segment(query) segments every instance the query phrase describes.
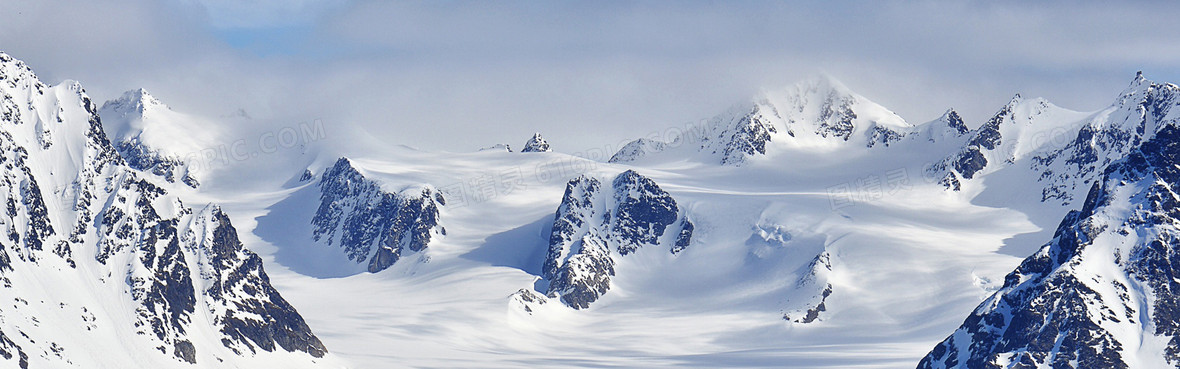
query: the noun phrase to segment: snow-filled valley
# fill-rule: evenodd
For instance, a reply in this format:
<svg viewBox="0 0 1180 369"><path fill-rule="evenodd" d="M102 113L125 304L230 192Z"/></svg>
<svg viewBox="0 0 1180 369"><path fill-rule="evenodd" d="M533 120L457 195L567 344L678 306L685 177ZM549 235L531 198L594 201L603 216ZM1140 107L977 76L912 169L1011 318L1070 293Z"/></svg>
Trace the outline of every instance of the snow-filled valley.
<svg viewBox="0 0 1180 369"><path fill-rule="evenodd" d="M883 182L880 197L834 209L826 187L859 180L892 160L885 158L835 173L784 172L736 181L733 173L759 169L673 164L665 168L638 168L687 206L695 224L694 243L675 255L666 248L645 248L619 259L610 290L586 310L574 310L555 300L526 309L512 295L520 289L532 290L541 274L554 216L565 186L565 180L540 181L530 173L509 193L463 206L446 206L440 215L448 232L422 255L407 258L382 273L370 274L334 249L315 244L308 235L290 231L309 223L319 200L313 184L239 197L218 197L218 201L247 228L253 219L256 231L245 241L262 255L271 257L271 280L291 298L332 351L362 367L380 367L391 362L421 367L546 365L550 366L801 366L911 366L951 329L1018 263L1020 258L998 252L1011 237L1041 229L1019 212L975 205L917 176L903 178L909 188L890 191ZM528 155L506 153L438 154L409 152L381 156L419 165L357 160L369 175L393 183L457 183L493 173L527 172L550 165L566 165L584 160L562 154ZM832 271L823 278L834 287L818 320L805 324L786 320L783 315L803 315L819 290L805 284L813 260L824 251L831 255ZM628 167L584 162L589 174L610 177ZM451 168L445 173L429 171L436 164ZM903 168L908 173L920 173L921 168Z"/></svg>
<svg viewBox="0 0 1180 369"><path fill-rule="evenodd" d="M0 261L0 356L36 367L78 366L275 367L797 367L802 368L1015 367L1073 362L1099 344L1107 355L1079 367L1180 365L1180 331L1167 324L1176 305L1175 254L1175 144L1180 88L1136 76L1110 105L1091 112L1072 112L1038 98L1015 97L986 121L965 122L953 109L920 125L906 120L825 75L769 91L701 123L659 133L633 132L641 139L590 155L523 131L524 144L473 143L471 152L437 152L393 144L315 142L306 147L194 169L190 155L233 135L198 128L216 120L175 112L140 88L98 108L76 83L47 88L19 61L0 53L7 166L1 187L9 208L0 225L8 234ZM1104 338L1074 346L1044 346L1045 339L1080 336Z"/></svg>

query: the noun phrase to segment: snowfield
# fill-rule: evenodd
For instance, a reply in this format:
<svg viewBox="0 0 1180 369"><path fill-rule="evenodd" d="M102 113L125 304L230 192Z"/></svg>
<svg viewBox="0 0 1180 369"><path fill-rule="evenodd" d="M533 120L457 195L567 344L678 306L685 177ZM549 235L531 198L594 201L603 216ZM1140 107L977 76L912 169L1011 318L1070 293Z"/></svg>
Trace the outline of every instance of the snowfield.
<svg viewBox="0 0 1180 369"><path fill-rule="evenodd" d="M868 155L797 157L782 162L811 163L798 169L767 159L739 168L684 162L642 167L599 163L559 153L428 153L402 149L376 156L381 159L352 158L369 178L378 178L393 190L426 182L442 187L502 173L522 174L516 188L486 199L468 199L464 205L451 195L441 214L448 234L420 255L372 275L337 251L314 243L296 230L306 227L314 213L318 195L312 183L247 194L211 194L248 232L243 241L266 259L273 283L296 305L331 351L362 368L382 368L392 363L417 367L493 366L587 366L910 367L959 324L964 315L990 293L1021 258L1000 251L1014 236L1044 234L1056 220L1046 217L1041 224L1018 211L972 204L966 194L949 192L921 177L922 166L896 166L910 154L897 149ZM608 177L631 168L651 178L689 209L697 228L693 243L677 256L660 249L645 249L621 259L610 291L586 310L577 311L552 300L528 314L509 297L520 289L532 289L539 278L552 221L568 176L537 174L561 172L553 166L587 168L586 174ZM782 317L811 299L798 285L813 258L825 251L831 254L833 291L819 320L806 324L789 322ZM879 190L854 191L864 178L879 178ZM1031 253L1040 244L1011 246ZM828 193L847 184L851 192Z"/></svg>

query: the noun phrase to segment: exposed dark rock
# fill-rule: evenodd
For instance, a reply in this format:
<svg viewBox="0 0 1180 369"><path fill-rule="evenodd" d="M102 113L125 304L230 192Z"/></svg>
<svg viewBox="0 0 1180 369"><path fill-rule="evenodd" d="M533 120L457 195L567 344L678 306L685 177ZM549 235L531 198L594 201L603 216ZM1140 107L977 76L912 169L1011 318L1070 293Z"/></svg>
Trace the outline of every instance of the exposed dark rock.
<svg viewBox="0 0 1180 369"><path fill-rule="evenodd" d="M253 352L255 346L265 351L274 351L276 345L286 351L299 351L307 353L314 357L323 357L327 350L296 311L271 285L262 265L261 258L243 247L227 215L219 209L213 209L211 214L212 238L210 261L217 271L213 285L205 293L215 301L225 303L228 309L225 316L214 321L221 326L221 331L225 336L221 341L230 348L246 347Z"/></svg>
<svg viewBox="0 0 1180 369"><path fill-rule="evenodd" d="M851 96L841 96L837 91L832 90L821 106L819 119L820 123L815 132L822 137L838 137L845 141L850 139L855 128L853 122L857 117L856 112L851 109L856 100Z"/></svg>

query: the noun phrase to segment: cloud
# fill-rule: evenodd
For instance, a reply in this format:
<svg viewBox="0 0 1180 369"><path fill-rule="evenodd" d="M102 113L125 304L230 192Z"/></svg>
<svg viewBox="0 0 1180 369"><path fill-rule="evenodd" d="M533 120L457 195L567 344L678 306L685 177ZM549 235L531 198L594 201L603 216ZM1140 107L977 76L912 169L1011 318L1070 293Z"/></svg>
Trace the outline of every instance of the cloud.
<svg viewBox="0 0 1180 369"><path fill-rule="evenodd" d="M460 152L502 142L519 145L534 131L542 131L558 151L579 151L708 117L762 89L781 87L821 71L829 74L916 124L934 118L952 106L977 126L1016 93L1044 97L1066 108L1091 111L1107 105L1140 68L1155 80L1180 81L1180 39L1170 36L1170 20L1180 13L1172 2L1150 4L890 1L861 3L843 2L540 2L218 1L174 0L167 2L116 0L85 2L0 0L5 11L0 17L0 48L30 62L44 77L79 79L98 98L109 98L128 88L146 87L175 108L216 117L243 107L263 128L321 118L332 132L361 132L381 142Z"/></svg>

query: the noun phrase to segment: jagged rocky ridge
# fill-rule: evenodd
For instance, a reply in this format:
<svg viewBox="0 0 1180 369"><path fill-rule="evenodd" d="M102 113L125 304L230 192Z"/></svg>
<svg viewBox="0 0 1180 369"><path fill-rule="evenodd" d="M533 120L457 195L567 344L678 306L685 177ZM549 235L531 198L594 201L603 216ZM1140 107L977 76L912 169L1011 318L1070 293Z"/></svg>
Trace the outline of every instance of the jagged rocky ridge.
<svg viewBox="0 0 1180 369"><path fill-rule="evenodd" d="M347 158L340 158L333 166L325 171L319 180L320 204L311 222L313 239L329 246L335 245L343 249L349 259L358 263L367 263L368 271L374 273L387 269L409 252L423 252L434 237L445 235L445 229L439 223L439 209L446 204L442 193L428 186L412 187L396 193L384 191L378 182L365 178L351 163Z"/></svg>
<svg viewBox="0 0 1180 369"><path fill-rule="evenodd" d="M570 181L555 216L547 256L542 269L542 277L549 283L544 293L550 298L558 298L564 305L583 310L609 290L611 278L615 275L615 260L646 247L666 247L673 254L679 253L691 244L694 226L670 194L660 188L654 181L629 169L615 177L605 189L598 178L583 175Z"/></svg>
<svg viewBox="0 0 1180 369"><path fill-rule="evenodd" d="M1180 291L1180 229L1180 186L1180 128L1170 121L1126 157L1109 165L1091 188L1082 209L1068 213L1057 229L1052 240L1005 278L1004 286L980 305L953 334L936 347L919 363L919 368L1031 368L1042 367L1115 368L1180 367L1180 302L1175 291Z"/></svg>
<svg viewBox="0 0 1180 369"><path fill-rule="evenodd" d="M0 201L6 209L0 213L0 299L17 303L0 307L0 360L23 367L166 366L191 364L212 365L279 358L311 365L327 351L293 307L271 286L258 256L243 247L227 215L215 206L191 209L168 191L129 167L105 135L95 106L78 83L70 81L51 87L41 83L26 64L0 52ZM114 342L121 350L93 351Z"/></svg>

